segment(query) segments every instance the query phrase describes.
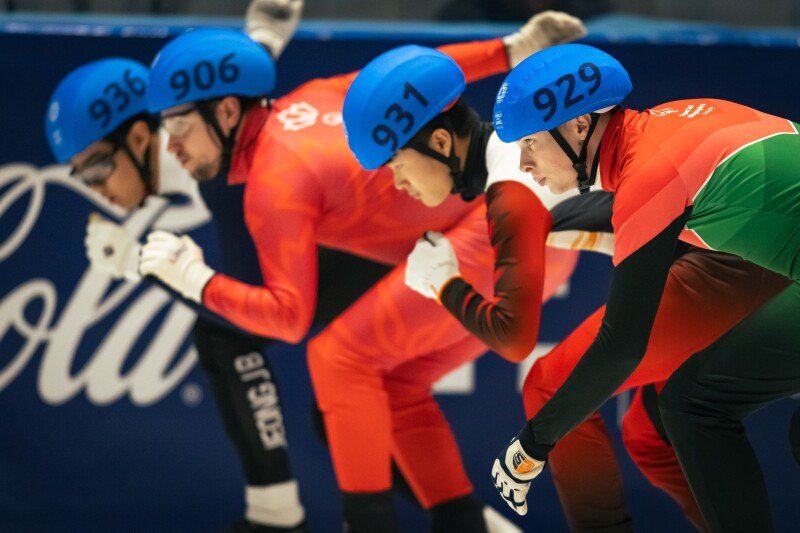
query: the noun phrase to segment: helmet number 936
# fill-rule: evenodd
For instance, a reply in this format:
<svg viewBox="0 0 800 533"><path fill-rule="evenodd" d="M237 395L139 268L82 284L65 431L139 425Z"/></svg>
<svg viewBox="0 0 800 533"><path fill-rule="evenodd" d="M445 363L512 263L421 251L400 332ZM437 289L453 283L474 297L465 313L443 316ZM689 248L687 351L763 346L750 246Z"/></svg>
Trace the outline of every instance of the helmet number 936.
<svg viewBox="0 0 800 533"><path fill-rule="evenodd" d="M176 92L175 99L179 100L186 96L194 86L200 90L208 90L216 84L217 78L224 83L231 83L239 79L240 69L232 60L236 53L230 53L223 57L216 66L209 60L204 60L197 63L190 70L182 69L176 70L169 79L170 87Z"/></svg>
<svg viewBox="0 0 800 533"><path fill-rule="evenodd" d="M534 107L541 111L547 111L543 119L546 122L553 118L558 109L558 100L554 91L546 86L536 91L532 98ZM578 68L577 75L581 82L585 84L592 84L586 92L589 96L597 91L601 84L601 74L599 69L595 64L586 62ZM568 109L584 99L584 94L574 94L577 82L575 75L569 73L562 76L556 80L555 84L559 89L566 83L566 89L563 104L564 109Z"/></svg>
<svg viewBox="0 0 800 533"><path fill-rule="evenodd" d="M398 136L396 132L398 128L404 134L408 134L414 126L415 122L414 115L404 109L400 103L395 102L389 105L384 112L384 118L393 122L393 126L382 124L378 124L372 131L372 138L378 145L383 146L390 144L392 151L396 151L398 147ZM415 88L409 82L404 83L403 100L408 100L413 97L422 107L426 107L430 104L427 99Z"/></svg>
<svg viewBox="0 0 800 533"><path fill-rule="evenodd" d="M128 107L131 101L131 93L136 97L143 97L147 88L144 80L132 74L131 70L127 69L124 73L123 78L120 82L112 82L104 87L103 92L108 98L98 98L92 101L89 107L89 114L93 120L101 122L101 127L106 127L110 122L114 112L122 112Z"/></svg>

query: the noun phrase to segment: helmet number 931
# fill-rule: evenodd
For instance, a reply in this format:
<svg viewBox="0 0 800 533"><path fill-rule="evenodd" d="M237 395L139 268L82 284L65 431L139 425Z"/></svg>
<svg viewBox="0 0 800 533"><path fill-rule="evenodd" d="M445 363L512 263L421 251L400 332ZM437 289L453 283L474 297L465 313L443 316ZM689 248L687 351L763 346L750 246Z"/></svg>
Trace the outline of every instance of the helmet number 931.
<svg viewBox="0 0 800 533"><path fill-rule="evenodd" d="M131 70L127 69L124 73L123 78L120 82L112 82L104 87L103 92L108 98L98 98L92 101L89 107L89 114L93 120L101 122L101 127L105 128L110 122L114 112L122 112L128 107L131 101L131 93L136 97L143 97L147 88L144 80L132 74Z"/></svg>
<svg viewBox="0 0 800 533"><path fill-rule="evenodd" d="M553 118L557 111L559 103L555 92L551 89L547 87L542 87L534 93L532 98L534 107L541 111L547 111L543 119L546 122ZM563 104L564 109L568 109L584 99L584 94L574 94L577 82L575 75L569 73L562 76L556 80L555 84L559 89L566 84L566 88ZM594 94L599 88L601 84L601 75L600 70L595 64L586 62L578 68L577 75L581 82L591 85L586 92L590 95Z"/></svg>
<svg viewBox="0 0 800 533"><path fill-rule="evenodd" d="M175 99L180 100L188 94L193 86L202 91L208 90L216 84L217 78L224 83L231 83L239 79L240 69L232 60L236 53L230 53L223 57L216 66L209 60L204 60L195 64L193 68L176 70L171 76L169 82L172 89L176 92Z"/></svg>
<svg viewBox="0 0 800 533"><path fill-rule="evenodd" d="M405 110L400 103L394 102L387 107L384 113L384 118L393 122L393 126L382 124L378 124L372 131L372 138L378 145L383 146L390 144L392 151L396 151L398 147L398 139L397 128L404 134L408 134L413 128L415 123L415 119L413 114ZM415 88L409 82L404 83L403 100L415 99L421 106L426 107L430 104L427 99Z"/></svg>

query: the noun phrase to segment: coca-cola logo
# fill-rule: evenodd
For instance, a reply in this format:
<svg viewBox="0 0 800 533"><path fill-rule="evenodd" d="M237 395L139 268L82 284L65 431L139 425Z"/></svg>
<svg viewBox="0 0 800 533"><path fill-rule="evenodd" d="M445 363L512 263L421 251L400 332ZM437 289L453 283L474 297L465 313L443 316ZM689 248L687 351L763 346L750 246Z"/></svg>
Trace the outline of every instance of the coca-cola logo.
<svg viewBox="0 0 800 533"><path fill-rule="evenodd" d="M64 166L38 168L24 163L0 166L0 227L6 228L0 238L0 267L7 273L38 272L20 281L8 282L10 275L2 276L0 284L0 344L10 335L17 339L15 352L0 357L0 393L8 389L22 372L38 359L37 392L42 401L55 405L63 404L83 392L94 405L108 405L127 396L134 405L145 406L157 402L173 390L196 364L196 351L184 342L194 322L194 313L156 286L137 292L135 284L114 282L108 275L90 268L82 253L45 265L45 272L53 271L53 276L39 274L43 270L14 257L28 245L41 249L48 243L28 243L38 224L46 224L48 210L57 207L47 205L47 193L54 187L65 188L79 200L84 197L108 217L121 222L129 233L139 238L155 227L176 231L187 231L208 222L209 215L195 187L186 192L191 201L175 208L162 198L152 198L129 217L69 177ZM78 262L84 273L69 281L53 282L57 268L63 268L63 262ZM149 328L156 328L145 340L141 335ZM75 224L83 226L86 220L75 217ZM17 214L24 209L22 217L8 215L13 210ZM165 317L156 322L156 316L163 312ZM87 337L95 339L87 345Z"/></svg>

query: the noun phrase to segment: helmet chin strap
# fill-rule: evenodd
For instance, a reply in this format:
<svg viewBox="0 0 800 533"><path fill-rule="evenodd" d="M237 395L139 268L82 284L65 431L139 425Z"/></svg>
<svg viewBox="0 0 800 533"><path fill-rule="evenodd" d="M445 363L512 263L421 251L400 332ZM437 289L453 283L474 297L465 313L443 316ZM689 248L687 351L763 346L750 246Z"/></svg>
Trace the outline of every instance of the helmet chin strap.
<svg viewBox="0 0 800 533"><path fill-rule="evenodd" d="M481 123L476 114L474 126L470 133L464 163L465 168L461 169L461 159L455 155L455 135L448 117L444 119L452 140L449 156L446 157L420 142L409 142L406 146L443 163L450 169L450 173L453 179L451 194L459 194L465 202L471 201L484 192L488 175L486 164L486 148L489 138L494 130L489 123Z"/></svg>
<svg viewBox="0 0 800 533"><path fill-rule="evenodd" d="M450 173L454 180L454 184L453 193L457 193L461 182L460 158L455 155L455 136L453 128L447 117L444 121L451 138L451 145L449 155L445 156L429 147L425 143L414 141L407 143L406 147L414 150L441 162L449 167Z"/></svg>
<svg viewBox="0 0 800 533"><path fill-rule="evenodd" d="M549 130L550 134L573 163L573 167L576 171L578 176L578 189L581 194L587 193L595 181L599 159L598 155L595 156L592 166L591 172L587 175L586 166L586 159L589 142L592 135L599 120L599 114L595 113L590 113L590 122L586 137L582 146L580 154L576 154L575 152L566 140L556 128Z"/></svg>
<svg viewBox="0 0 800 533"><path fill-rule="evenodd" d="M212 107L208 106L204 103L198 106L198 111L205 122L210 125L222 143L222 150L220 166L218 175L226 175L230 169L236 134L239 124L233 127L227 136L223 133Z"/></svg>
<svg viewBox="0 0 800 533"><path fill-rule="evenodd" d="M121 139L120 144L122 149L131 161L137 173L147 189L151 193L155 192L153 189L153 171L150 167L150 143L147 144L147 148L145 148L144 155L142 162L140 163L129 146L127 139Z"/></svg>

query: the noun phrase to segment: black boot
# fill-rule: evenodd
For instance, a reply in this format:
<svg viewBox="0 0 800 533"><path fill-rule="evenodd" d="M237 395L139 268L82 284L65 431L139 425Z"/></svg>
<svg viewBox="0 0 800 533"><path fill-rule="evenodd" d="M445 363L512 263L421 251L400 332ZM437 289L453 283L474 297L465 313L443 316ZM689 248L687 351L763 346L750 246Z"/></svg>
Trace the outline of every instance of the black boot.
<svg viewBox="0 0 800 533"><path fill-rule="evenodd" d="M345 521L345 533L395 533L395 513L391 491L374 493L343 493L343 510Z"/></svg>
<svg viewBox="0 0 800 533"><path fill-rule="evenodd" d="M487 529L483 514L483 506L472 494L433 506L430 511L432 524L431 533L487 533Z"/></svg>
<svg viewBox="0 0 800 533"><path fill-rule="evenodd" d="M800 407L798 407L791 419L790 426L789 437L792 453L799 467L800 465Z"/></svg>

